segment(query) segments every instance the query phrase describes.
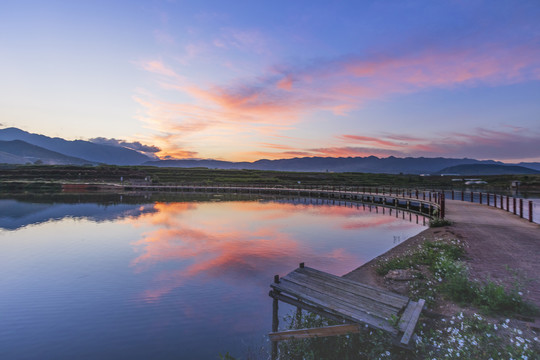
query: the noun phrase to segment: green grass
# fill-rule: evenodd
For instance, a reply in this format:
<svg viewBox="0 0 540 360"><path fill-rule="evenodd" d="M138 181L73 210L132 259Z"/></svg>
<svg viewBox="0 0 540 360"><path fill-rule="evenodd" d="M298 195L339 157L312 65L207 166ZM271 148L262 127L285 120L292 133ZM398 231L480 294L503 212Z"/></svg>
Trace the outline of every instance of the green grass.
<svg viewBox="0 0 540 360"><path fill-rule="evenodd" d="M418 277L416 281L411 284L411 291L415 298L424 298L428 304L433 304L436 300L436 296L441 295L459 304L474 305L484 313L506 315L518 314L526 316L532 316L538 314L538 309L533 305L523 300L519 282L516 280L512 289L506 289L501 285L490 280L482 282L470 280L467 267L460 260L464 255L464 248L457 239L449 242L439 241L427 241L417 248L399 257L379 261L375 271L380 275L386 275L390 270L405 269L418 270L422 264L430 270L430 276L426 278Z"/></svg>
<svg viewBox="0 0 540 360"><path fill-rule="evenodd" d="M377 274L384 276L391 270L404 269L417 269L419 265L426 265L433 267L438 259L441 257L445 257L456 260L462 257L464 253L464 248L457 240L449 243L442 241L427 241L421 246L413 251L410 251L402 256L379 261L376 268Z"/></svg>
<svg viewBox="0 0 540 360"><path fill-rule="evenodd" d="M452 222L450 220L437 218L430 220L429 227L439 227L448 226L452 225Z"/></svg>
<svg viewBox="0 0 540 360"><path fill-rule="evenodd" d="M149 177L157 184L249 184L287 185L298 184L298 180L304 185L313 185L346 186L350 188L365 187L409 188L430 189L459 189L463 184L452 182L452 177L440 176L425 176L401 174L350 173L300 172L245 170L224 170L201 168L162 168L147 166L124 166L106 165L94 166L46 165L0 165L0 183L10 181L34 181L38 179L44 181L120 182L120 176L127 180L132 179L140 180ZM482 176L489 184L483 188L502 189L507 189L513 179L523 182L520 189L524 190L530 187L540 187L540 175L513 176L507 175L500 176Z"/></svg>

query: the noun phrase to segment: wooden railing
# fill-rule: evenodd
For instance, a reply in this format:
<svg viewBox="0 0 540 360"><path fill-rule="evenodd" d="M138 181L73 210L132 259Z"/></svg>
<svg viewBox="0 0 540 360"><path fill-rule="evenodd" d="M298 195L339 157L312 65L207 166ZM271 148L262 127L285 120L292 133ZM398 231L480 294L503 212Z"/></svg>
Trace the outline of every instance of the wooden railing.
<svg viewBox="0 0 540 360"><path fill-rule="evenodd" d="M321 198L345 199L358 202L374 204L388 208L397 208L431 218L444 218L445 208L444 193L438 192L395 188L383 187L341 186L317 185L258 185L254 184L246 185L216 185L182 184L180 185L123 185L124 190L164 191L177 192L205 192L228 193L232 192L254 194L292 195Z"/></svg>
<svg viewBox="0 0 540 360"><path fill-rule="evenodd" d="M533 222L533 211L534 205L532 200L525 200L522 198L517 198L510 196L483 192L447 190L446 193L448 197L454 200L468 201L498 208L505 210L519 216L520 218L524 218L527 215L529 222ZM524 211L524 205L525 201L528 201L527 207L529 208L526 215Z"/></svg>

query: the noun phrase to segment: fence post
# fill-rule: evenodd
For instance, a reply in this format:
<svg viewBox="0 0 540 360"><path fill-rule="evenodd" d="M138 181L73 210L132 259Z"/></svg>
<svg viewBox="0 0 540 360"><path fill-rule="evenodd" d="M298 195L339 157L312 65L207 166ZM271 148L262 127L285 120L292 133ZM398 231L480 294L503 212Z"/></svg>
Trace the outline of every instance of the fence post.
<svg viewBox="0 0 540 360"><path fill-rule="evenodd" d="M483 195L480 191L479 196L479 203L482 204L483 203L482 199Z"/></svg>
<svg viewBox="0 0 540 360"><path fill-rule="evenodd" d="M513 198L513 212L515 216L517 214L516 207L516 198Z"/></svg>
<svg viewBox="0 0 540 360"><path fill-rule="evenodd" d="M474 193L475 192L471 191L470 200L470 202L473 202L474 200Z"/></svg>
<svg viewBox="0 0 540 360"><path fill-rule="evenodd" d="M443 219L445 218L445 196L443 191L440 195L440 218Z"/></svg>
<svg viewBox="0 0 540 360"><path fill-rule="evenodd" d="M451 192L451 199L454 200L455 196L454 191L453 189Z"/></svg>
<svg viewBox="0 0 540 360"><path fill-rule="evenodd" d="M523 218L523 200L521 197L519 200L520 214L520 218Z"/></svg>
<svg viewBox="0 0 540 360"><path fill-rule="evenodd" d="M529 202L529 222L533 222L533 203L530 199Z"/></svg>
<svg viewBox="0 0 540 360"><path fill-rule="evenodd" d="M509 209L509 196L506 196L506 210L508 213Z"/></svg>

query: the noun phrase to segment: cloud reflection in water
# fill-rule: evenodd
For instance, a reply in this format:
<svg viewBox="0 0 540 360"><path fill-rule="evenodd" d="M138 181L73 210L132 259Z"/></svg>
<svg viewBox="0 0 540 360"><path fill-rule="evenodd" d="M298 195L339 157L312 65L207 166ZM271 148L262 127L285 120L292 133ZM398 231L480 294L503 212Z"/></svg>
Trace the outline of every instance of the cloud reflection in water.
<svg viewBox="0 0 540 360"><path fill-rule="evenodd" d="M361 208L259 201L243 201L214 203L155 203L156 213L143 215L133 224L151 226L152 230L145 232L142 238L133 243L138 255L131 263L136 272L155 271L152 285L141 295L145 301L154 302L188 283L218 281L233 287L243 284L267 287L274 274L284 274L296 267L298 263L304 261L314 267L340 275L351 270L394 245L389 235L382 244L376 236L377 228L385 227L397 235L418 227L407 222L396 221L394 217L371 213Z"/></svg>

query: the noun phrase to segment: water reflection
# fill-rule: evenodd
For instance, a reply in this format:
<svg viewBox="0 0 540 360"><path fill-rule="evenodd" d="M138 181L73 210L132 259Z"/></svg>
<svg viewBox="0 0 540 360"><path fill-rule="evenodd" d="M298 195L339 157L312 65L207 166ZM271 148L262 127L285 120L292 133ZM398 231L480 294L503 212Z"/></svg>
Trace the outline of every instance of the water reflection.
<svg viewBox="0 0 540 360"><path fill-rule="evenodd" d="M279 274L294 268L299 262L306 261L322 270L341 275L373 257L381 253L380 235L376 232L382 228L393 233L392 238L401 238L404 231L415 227L408 222L397 222L393 217L371 214L360 208L258 201L254 202L206 203L155 203L156 213L142 214L139 218L127 220L135 226L155 226L153 230L145 232L142 238L133 243L138 255L131 263L135 272L139 273L154 268L166 267L155 275L155 285L141 296L147 301L154 301L180 287L188 281L215 281L268 282L269 277L263 278L262 274ZM360 229L364 229L370 235L360 241L356 238ZM383 249L389 249L395 242L384 241ZM174 265L173 270L167 264Z"/></svg>
<svg viewBox="0 0 540 360"><path fill-rule="evenodd" d="M15 231L0 231L0 286L2 293L0 300L0 358L34 358L37 353L42 358L85 358L176 359L183 358L214 359L227 352L240 357L247 344L255 346L262 342L270 328L271 302L267 294L274 274L284 275L302 262L324 271L342 275L422 230L420 226L402 219L389 211L355 204L304 199L283 199L216 196L211 194L176 197L170 194L147 194L133 197L119 195L94 201L83 197L44 199L19 198L0 200L3 207L1 227Z"/></svg>
<svg viewBox="0 0 540 360"><path fill-rule="evenodd" d="M112 205L92 203L44 203L28 202L10 199L0 199L0 229L9 230L16 230L29 225L34 225L52 221L59 221L65 218L82 219L87 219L96 222L119 220L127 217L136 218L144 214L156 212L152 204L116 204Z"/></svg>

